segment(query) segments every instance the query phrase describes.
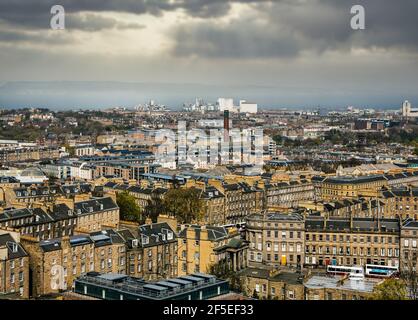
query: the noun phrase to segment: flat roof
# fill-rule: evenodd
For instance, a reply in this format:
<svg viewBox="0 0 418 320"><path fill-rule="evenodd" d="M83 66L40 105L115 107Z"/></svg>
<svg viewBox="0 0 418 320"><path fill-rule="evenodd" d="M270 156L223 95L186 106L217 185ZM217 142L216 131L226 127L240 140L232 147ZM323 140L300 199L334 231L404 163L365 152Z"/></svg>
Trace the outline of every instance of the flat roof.
<svg viewBox="0 0 418 320"><path fill-rule="evenodd" d="M342 277L318 276L313 276L304 284L306 288L314 289L329 288L345 290L365 292L368 293L372 293L375 286L379 284L382 280L362 279L347 279L341 282Z"/></svg>
<svg viewBox="0 0 418 320"><path fill-rule="evenodd" d="M102 279L111 281L120 280L128 277L125 275L109 273L107 274L102 274L97 276L97 278L101 278Z"/></svg>

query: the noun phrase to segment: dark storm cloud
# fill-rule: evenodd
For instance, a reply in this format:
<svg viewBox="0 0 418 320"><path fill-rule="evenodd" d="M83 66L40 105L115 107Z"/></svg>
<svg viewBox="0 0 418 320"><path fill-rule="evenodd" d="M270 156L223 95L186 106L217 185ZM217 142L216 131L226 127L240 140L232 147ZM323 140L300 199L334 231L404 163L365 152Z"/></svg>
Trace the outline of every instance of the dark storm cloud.
<svg viewBox="0 0 418 320"><path fill-rule="evenodd" d="M174 54L181 56L189 56L196 55L209 57L232 58L255 58L296 56L304 50L311 50L320 53L327 50L348 50L352 48L367 48L376 47L380 48L418 51L418 20L415 15L418 10L418 0L405 0L397 1L357 0L354 4L361 4L365 7L366 15L366 30L356 31L352 30L350 26L351 15L350 10L354 3L344 0L315 0L303 2L295 1L279 1L272 3L260 2L254 6L258 10L257 14L237 18L226 24L215 24L211 21L183 25L173 31L175 42ZM266 23L258 23L261 18Z"/></svg>
<svg viewBox="0 0 418 320"><path fill-rule="evenodd" d="M64 6L67 13L76 13L84 11L99 12L109 11L139 14L148 13L154 15L160 15L166 11L171 11L179 9L183 9L187 12L193 15L205 17L214 16L221 16L229 13L231 2L239 2L252 3L265 2L262 0L177 0L173 1L165 0L90 0L86 1L76 0L0 0L0 20L16 25L37 28L49 28L50 8L54 5L59 4Z"/></svg>
<svg viewBox="0 0 418 320"><path fill-rule="evenodd" d="M48 29L51 15L50 8L58 2L65 7L67 13L66 20L67 29L81 30L89 32L95 32L106 29L142 28L141 24L126 24L121 21L100 15L101 12L127 12L135 14L147 13L158 16L170 11L182 10L191 16L204 18L197 22L181 23L170 35L174 40L173 53L179 56L195 55L213 58L255 58L296 56L306 49L320 53L329 49L346 50L353 48L365 48L376 47L388 49L408 49L417 52L418 42L418 20L415 15L418 10L418 0L412 0L279 0L274 1L262 0L90 0L86 1L76 0L0 0L0 22L16 29L29 30ZM230 11L233 3L250 3L254 11L253 15L237 18L226 24L221 24L214 18L226 16ZM355 4L363 4L366 10L366 31L353 31L350 27L350 7ZM4 36L12 41L13 35ZM7 27L2 27L3 31L8 32Z"/></svg>

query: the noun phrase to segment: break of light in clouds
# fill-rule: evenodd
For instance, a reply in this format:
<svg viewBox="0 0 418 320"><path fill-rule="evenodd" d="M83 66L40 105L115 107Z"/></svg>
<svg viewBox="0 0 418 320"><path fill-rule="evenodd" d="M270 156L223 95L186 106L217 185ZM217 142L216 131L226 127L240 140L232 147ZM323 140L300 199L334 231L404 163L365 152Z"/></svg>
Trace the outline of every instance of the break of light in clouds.
<svg viewBox="0 0 418 320"><path fill-rule="evenodd" d="M49 30L50 8L57 1L45 0L0 0L0 106L9 107L34 106L57 107L105 107L119 105L133 106L151 98L174 107L197 96L214 101L219 95L255 100L265 107L343 106L347 105L397 107L404 98L418 105L418 60L418 20L416 16L418 0L392 0L287 0L267 1L245 0L121 0L59 1L66 9L66 31ZM366 10L366 30L355 31L350 28L350 7L355 4L362 4Z"/></svg>

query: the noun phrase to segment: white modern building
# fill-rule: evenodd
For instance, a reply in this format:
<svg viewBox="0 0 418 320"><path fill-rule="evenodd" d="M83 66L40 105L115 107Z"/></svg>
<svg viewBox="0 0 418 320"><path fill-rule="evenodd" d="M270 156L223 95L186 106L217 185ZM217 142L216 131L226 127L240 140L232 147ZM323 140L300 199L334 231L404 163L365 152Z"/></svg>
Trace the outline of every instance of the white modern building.
<svg viewBox="0 0 418 320"><path fill-rule="evenodd" d="M236 107L234 106L234 102L232 98L219 98L217 101L217 103L219 107L219 111L223 112L223 111L227 110L231 112L236 112L238 111Z"/></svg>
<svg viewBox="0 0 418 320"><path fill-rule="evenodd" d="M412 107L411 103L407 100L403 102L402 109L402 116L405 117L409 117L414 118L418 117L418 108L412 108Z"/></svg>
<svg viewBox="0 0 418 320"><path fill-rule="evenodd" d="M256 103L252 103L245 100L240 100L239 111L241 113L257 113L258 109L258 105Z"/></svg>

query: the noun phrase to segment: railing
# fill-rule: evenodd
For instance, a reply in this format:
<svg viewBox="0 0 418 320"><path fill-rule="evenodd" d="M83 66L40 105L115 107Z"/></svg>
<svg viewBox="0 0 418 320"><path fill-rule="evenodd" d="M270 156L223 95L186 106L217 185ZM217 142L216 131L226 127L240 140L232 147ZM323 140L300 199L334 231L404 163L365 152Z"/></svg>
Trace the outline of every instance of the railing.
<svg viewBox="0 0 418 320"><path fill-rule="evenodd" d="M204 287L208 285L217 283L217 279L213 278L203 280L199 283L191 283L183 287L179 287L179 289L169 288L160 292L151 290L143 287L148 284L153 284L158 285L158 283L148 283L144 281L140 281L136 282L129 279L124 279L122 282L116 283L110 280L102 279L95 277L85 275L76 280L86 282L90 284L96 284L101 285L112 288L125 291L130 293L134 293L146 296L153 297L161 298L170 296L174 294L189 292L191 290L198 289Z"/></svg>

